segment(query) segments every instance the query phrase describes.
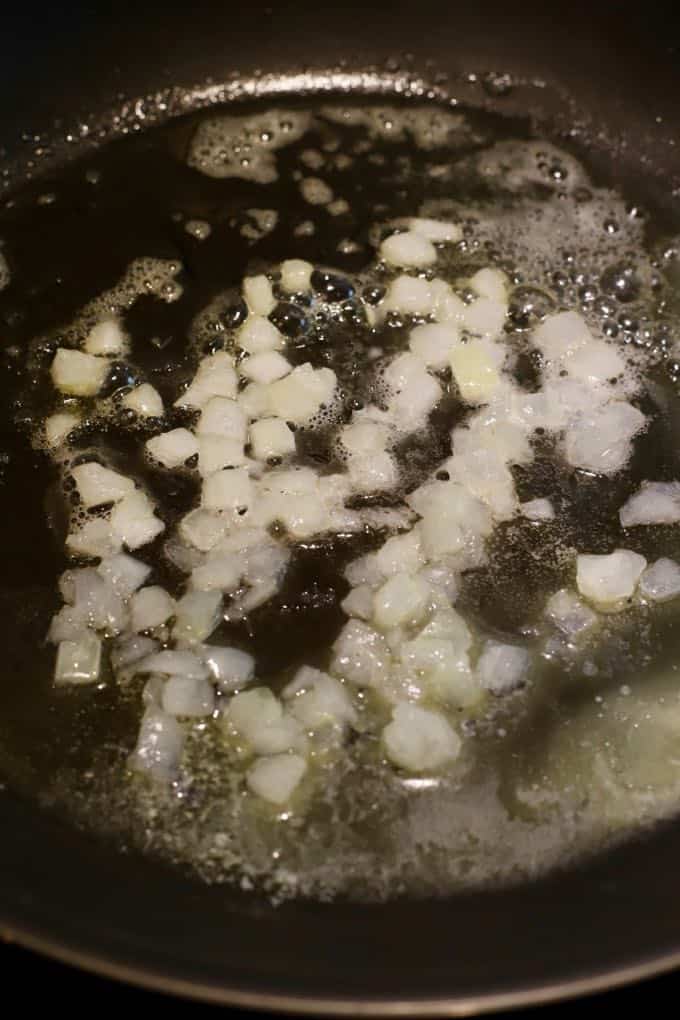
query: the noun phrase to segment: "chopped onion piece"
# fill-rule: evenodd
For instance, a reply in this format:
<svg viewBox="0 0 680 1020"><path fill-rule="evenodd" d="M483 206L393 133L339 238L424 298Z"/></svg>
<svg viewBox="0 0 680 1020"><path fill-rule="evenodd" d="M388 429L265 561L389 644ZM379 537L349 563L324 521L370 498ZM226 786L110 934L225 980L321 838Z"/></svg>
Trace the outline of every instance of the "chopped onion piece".
<svg viewBox="0 0 680 1020"><path fill-rule="evenodd" d="M481 448L493 453L502 461L509 464L524 464L532 461L533 453L529 440L529 428L525 425L517 424L507 420L506 416L493 406L480 409L468 421L466 425L454 429L452 433L453 449L456 454L474 453Z"/></svg>
<svg viewBox="0 0 680 1020"><path fill-rule="evenodd" d="M533 341L548 361L558 361L573 354L581 348L593 342L592 335L582 316L572 310L547 317L536 330L533 335Z"/></svg>
<svg viewBox="0 0 680 1020"><path fill-rule="evenodd" d="M271 494L259 500L254 509L254 520L258 523L265 525L275 522L281 523L292 537L299 539L309 538L330 528L330 520L319 494L298 494L292 493L279 495Z"/></svg>
<svg viewBox="0 0 680 1020"><path fill-rule="evenodd" d="M244 567L243 557L233 554L225 554L219 555L211 554L205 563L194 568L191 575L191 583L193 588L204 591L211 591L234 592L239 586Z"/></svg>
<svg viewBox="0 0 680 1020"><path fill-rule="evenodd" d="M604 475L610 475L621 469L630 457L632 439L645 427L646 417L637 409L627 402L615 401L578 420L567 431L565 439L565 451L568 462L573 466Z"/></svg>
<svg viewBox="0 0 680 1020"><path fill-rule="evenodd" d="M164 686L161 701L163 711L173 716L195 717L199 718L211 715L215 706L215 699L213 689L208 680L179 675L169 676Z"/></svg>
<svg viewBox="0 0 680 1020"><path fill-rule="evenodd" d="M392 720L383 731L383 740L388 757L395 764L412 772L419 772L438 769L457 758L461 748L461 740L443 716L439 713L411 704L399 704L393 709Z"/></svg>
<svg viewBox="0 0 680 1020"><path fill-rule="evenodd" d="M219 397L213 397L203 408L196 431L199 436L216 435L232 438L245 443L247 427L246 417L243 409L237 401L229 398Z"/></svg>
<svg viewBox="0 0 680 1020"><path fill-rule="evenodd" d="M153 459L165 467L171 469L181 466L198 452L198 443L194 435L185 428L178 428L148 439L146 443L146 449Z"/></svg>
<svg viewBox="0 0 680 1020"><path fill-rule="evenodd" d="M522 513L527 519L537 522L549 521L555 519L555 512L552 504L550 500L546 498L536 498L520 505L520 509Z"/></svg>
<svg viewBox="0 0 680 1020"><path fill-rule="evenodd" d="M278 351L268 351L252 355L244 359L239 366L239 372L245 378L258 383L269 384L287 375L292 370L292 365Z"/></svg>
<svg viewBox="0 0 680 1020"><path fill-rule="evenodd" d="M449 604L455 603L458 593L458 571L444 559L438 562L429 565L419 571L419 575L432 587L439 590L445 597Z"/></svg>
<svg viewBox="0 0 680 1020"><path fill-rule="evenodd" d="M259 687L235 695L230 702L225 718L228 722L250 745L256 754L275 754L294 749L300 749L304 744L304 734L298 721L283 710L281 703L268 688Z"/></svg>
<svg viewBox="0 0 680 1020"><path fill-rule="evenodd" d="M354 420L348 425L341 429L339 438L344 450L351 455L372 454L383 452L388 442L390 434L389 426L382 422L378 422L365 418L355 416Z"/></svg>
<svg viewBox="0 0 680 1020"><path fill-rule="evenodd" d="M258 484L261 492L265 497L276 497L280 500L295 496L306 496L311 501L320 499L321 480L311 468L290 467L264 472Z"/></svg>
<svg viewBox="0 0 680 1020"><path fill-rule="evenodd" d="M427 690L440 701L458 707L470 707L479 701L483 693L478 680L472 672L466 651L457 648L455 641L442 636L438 637L422 633L417 637L403 643L400 650L401 662L407 666L410 677L414 669L423 675Z"/></svg>
<svg viewBox="0 0 680 1020"><path fill-rule="evenodd" d="M266 318L251 314L236 335L236 341L243 350L252 355L263 352L279 350L284 347L284 338L278 329Z"/></svg>
<svg viewBox="0 0 680 1020"><path fill-rule="evenodd" d="M377 687L387 677L391 660L389 648L383 635L360 620L350 620L340 633L333 646L334 656L330 668L332 673L359 687Z"/></svg>
<svg viewBox="0 0 680 1020"><path fill-rule="evenodd" d="M385 451L371 454L353 455L348 459L348 473L355 491L362 493L384 492L393 489L399 482L399 472L397 463L389 453Z"/></svg>
<svg viewBox="0 0 680 1020"><path fill-rule="evenodd" d="M376 566L381 575L386 578L403 571L409 574L415 574L426 562L422 549L419 530L417 527L409 532L389 538L375 554L375 560Z"/></svg>
<svg viewBox="0 0 680 1020"><path fill-rule="evenodd" d="M407 624L416 624L421 620L426 611L430 597L430 589L426 582L418 577L403 573L398 573L388 579L374 595L373 618L378 627L384 630Z"/></svg>
<svg viewBox="0 0 680 1020"><path fill-rule="evenodd" d="M141 589L133 595L130 604L132 629L137 632L155 628L165 623L175 613L175 603L169 594L160 586L150 586Z"/></svg>
<svg viewBox="0 0 680 1020"><path fill-rule="evenodd" d="M82 464L72 469L71 473L77 487L80 498L86 509L108 503L117 503L129 494L135 491L134 481L93 461Z"/></svg>
<svg viewBox="0 0 680 1020"><path fill-rule="evenodd" d="M577 639L588 632L597 622L598 617L575 593L562 588L547 601L545 614L565 636L572 641Z"/></svg>
<svg viewBox="0 0 680 1020"><path fill-rule="evenodd" d="M122 398L122 406L133 411L141 417L161 417L164 413L163 401L157 390L150 383L143 383L132 390Z"/></svg>
<svg viewBox="0 0 680 1020"><path fill-rule="evenodd" d="M131 769L149 772L153 777L161 781L168 781L175 776L181 756L184 742L184 733L176 719L154 706L148 706L142 719L136 747L129 760Z"/></svg>
<svg viewBox="0 0 680 1020"><path fill-rule="evenodd" d="M310 280L313 269L312 264L303 260L297 259L285 260L281 265L281 285L284 291L288 293L303 293L308 291L311 286Z"/></svg>
<svg viewBox="0 0 680 1020"><path fill-rule="evenodd" d="M109 372L110 364L106 359L101 358L75 350L64 348L58 348L51 367L51 375L55 387L64 393L76 396L94 396L99 392Z"/></svg>
<svg viewBox="0 0 680 1020"><path fill-rule="evenodd" d="M242 596L232 601L229 607L227 618L231 620L238 620L265 603L276 594L280 586L280 582L273 578L256 583Z"/></svg>
<svg viewBox="0 0 680 1020"><path fill-rule="evenodd" d="M175 402L175 406L186 406L202 408L214 397L235 398L238 390L238 382L233 357L224 351L218 351L202 360L192 382L186 391L179 396Z"/></svg>
<svg viewBox="0 0 680 1020"><path fill-rule="evenodd" d="M207 679L209 672L207 667L194 652L185 650L165 650L155 653L143 659L136 664L136 672L140 674L150 673L171 676L179 676L191 679Z"/></svg>
<svg viewBox="0 0 680 1020"><path fill-rule="evenodd" d="M390 311L408 315L429 315L433 309L433 296L431 290L430 283L424 279L404 275L398 277L390 283L380 308L383 315Z"/></svg>
<svg viewBox="0 0 680 1020"><path fill-rule="evenodd" d="M422 518L420 533L424 552L433 560L443 555L461 553L476 539L487 537L493 529L493 520L489 509L483 502L472 495L461 485L454 481L435 481L422 486L407 497L407 501Z"/></svg>
<svg viewBox="0 0 680 1020"><path fill-rule="evenodd" d="M436 279L431 282L429 291L430 297L430 311L438 323L462 325L464 321L466 306L462 299L453 292L451 285L440 279Z"/></svg>
<svg viewBox="0 0 680 1020"><path fill-rule="evenodd" d="M239 404L243 409L249 419L255 419L266 416L272 413L270 403L270 389L269 385L259 383L251 382L242 390L238 397Z"/></svg>
<svg viewBox="0 0 680 1020"><path fill-rule="evenodd" d="M99 678L101 665L101 641L94 634L85 634L77 641L62 641L59 645L54 676L55 684L60 685L70 684L75 685L95 683Z"/></svg>
<svg viewBox="0 0 680 1020"><path fill-rule="evenodd" d="M163 676L157 675L151 675L147 680L142 691L142 702L147 707L154 707L160 709L162 700L163 690L165 686L166 680Z"/></svg>
<svg viewBox="0 0 680 1020"><path fill-rule="evenodd" d="M215 629L222 618L222 595L216 591L191 591L183 596L178 602L176 608L176 617L173 629L173 636L175 640L190 642L200 642L206 640Z"/></svg>
<svg viewBox="0 0 680 1020"><path fill-rule="evenodd" d="M199 437L198 443L199 459L198 467L203 478L223 468L243 466L247 460L245 453L243 440L239 439L217 435L205 435Z"/></svg>
<svg viewBox="0 0 680 1020"><path fill-rule="evenodd" d="M653 482L645 481L634 495L630 497L619 512L620 524L625 528L640 525L663 524L672 524L680 521L680 482Z"/></svg>
<svg viewBox="0 0 680 1020"><path fill-rule="evenodd" d="M474 496L486 503L497 521L506 520L513 516L518 507L518 502L513 475L505 462L493 451L482 447L472 452L454 455L444 465L451 479L460 483Z"/></svg>
<svg viewBox="0 0 680 1020"><path fill-rule="evenodd" d="M240 649L235 648L215 646L210 645L203 648L202 654L203 660L209 668L212 677L221 693L232 693L242 688L253 680L255 669L255 661L252 655Z"/></svg>
<svg viewBox="0 0 680 1020"><path fill-rule="evenodd" d="M473 642L472 633L462 616L449 605L438 610L433 614L428 623L420 632L420 637L432 637L445 638L453 643L457 656L461 658L470 650Z"/></svg>
<svg viewBox="0 0 680 1020"><path fill-rule="evenodd" d="M238 510L247 509L253 501L253 487L246 468L222 469L204 479L202 490L202 503L208 510Z"/></svg>
<svg viewBox="0 0 680 1020"><path fill-rule="evenodd" d="M487 403L498 390L501 380L496 363L488 344L482 341L476 340L455 347L451 352L449 360L454 378L464 401L474 404Z"/></svg>
<svg viewBox="0 0 680 1020"><path fill-rule="evenodd" d="M282 697L289 702L292 715L308 730L317 730L326 726L342 727L356 723L357 715L346 689L338 680L319 670L304 666L298 670L294 678L283 690Z"/></svg>
<svg viewBox="0 0 680 1020"><path fill-rule="evenodd" d="M251 424L249 432L253 456L259 460L266 460L273 457L284 457L294 453L296 448L294 434L284 420L280 418L266 418Z"/></svg>
<svg viewBox="0 0 680 1020"><path fill-rule="evenodd" d="M472 288L479 297L487 299L497 305L507 305L508 295L508 281L504 273L498 270L489 268L483 268L476 272L469 281Z"/></svg>
<svg viewBox="0 0 680 1020"><path fill-rule="evenodd" d="M217 512L202 508L198 508L185 516L180 523L179 530L181 537L201 551L205 552L213 548L225 533L227 525L223 517Z"/></svg>
<svg viewBox="0 0 680 1020"><path fill-rule="evenodd" d="M442 396L442 389L436 379L428 373L421 359L411 352L407 352L394 359L385 371L384 376L386 382L393 392L388 405L390 415L398 428L410 431L426 423L428 416Z"/></svg>
<svg viewBox="0 0 680 1020"><path fill-rule="evenodd" d="M165 524L155 516L151 502L146 494L139 490L135 490L118 503L111 512L110 523L112 534L130 549L134 550L150 542L164 530Z"/></svg>
<svg viewBox="0 0 680 1020"><path fill-rule="evenodd" d="M90 355L121 355L127 352L128 340L117 318L107 318L100 322L91 329L84 343L84 350Z"/></svg>
<svg viewBox="0 0 680 1020"><path fill-rule="evenodd" d="M267 317L277 304L273 295L271 283L264 274L251 277L246 277L243 282L243 294L250 313L253 315Z"/></svg>
<svg viewBox="0 0 680 1020"><path fill-rule="evenodd" d="M98 517L89 519L68 535L66 541L67 548L72 554L91 557L109 557L119 552L123 543L122 537L112 532L110 521L103 518Z"/></svg>
<svg viewBox="0 0 680 1020"><path fill-rule="evenodd" d="M317 177L310 176L303 178L299 185L301 193L305 201L316 206L325 205L331 203L333 199L333 191L324 181Z"/></svg>
<svg viewBox="0 0 680 1020"><path fill-rule="evenodd" d="M587 346L582 347L573 354L565 364L570 377L580 380L593 387L608 386L612 380L622 375L626 369L626 362L619 352L610 344L603 341L592 340Z"/></svg>
<svg viewBox="0 0 680 1020"><path fill-rule="evenodd" d="M304 758L296 754L278 754L270 756L258 758L247 773L247 783L250 790L258 796L276 805L282 805L288 802L299 784L307 768Z"/></svg>
<svg viewBox="0 0 680 1020"><path fill-rule="evenodd" d="M411 218L406 221L409 229L430 241L434 243L448 242L453 243L460 241L464 235L460 225L449 222L425 218Z"/></svg>
<svg viewBox="0 0 680 1020"><path fill-rule="evenodd" d="M148 636L132 635L133 636L122 637L117 640L111 652L111 663L114 670L118 672L125 670L141 660L150 656L158 650L158 642Z"/></svg>
<svg viewBox="0 0 680 1020"><path fill-rule="evenodd" d="M462 323L469 332L479 336L494 339L502 333L507 311L507 305L487 297L479 297L470 304L465 306L462 312Z"/></svg>
<svg viewBox="0 0 680 1020"><path fill-rule="evenodd" d="M47 640L55 644L67 641L77 642L87 635L89 627L86 613L70 605L64 605L52 618L48 632Z"/></svg>
<svg viewBox="0 0 680 1020"><path fill-rule="evenodd" d="M269 388L270 405L274 414L284 420L298 424L304 424L323 406L328 406L332 401L336 387L336 377L334 372L327 368L314 369L310 363L304 363L296 368L284 378L272 383Z"/></svg>
<svg viewBox="0 0 680 1020"><path fill-rule="evenodd" d="M396 233L385 239L381 244L379 253L381 259L391 265L403 268L425 268L437 261L437 253L432 243L420 233L413 231L407 231L402 233Z"/></svg>
<svg viewBox="0 0 680 1020"><path fill-rule="evenodd" d="M73 412L58 412L48 417L45 422L45 436L48 446L52 449L61 446L73 429L77 427L81 420L81 416Z"/></svg>
<svg viewBox="0 0 680 1020"><path fill-rule="evenodd" d="M639 554L625 549L619 549L608 555L594 555L582 554L577 557L577 586L582 595L597 606L608 611L615 611L625 608L625 604L633 595L641 575L647 565L646 559Z"/></svg>
<svg viewBox="0 0 680 1020"><path fill-rule="evenodd" d="M121 598L94 568L88 567L69 571L62 575L60 587L65 600L73 603L77 610L83 614L88 626L98 630L105 630L114 635L125 628L127 620L127 613Z"/></svg>
<svg viewBox="0 0 680 1020"><path fill-rule="evenodd" d="M437 370L445 369L449 364L451 352L460 340L460 331L454 324L431 323L415 327L411 332L409 343L411 351L415 354L430 368Z"/></svg>
<svg viewBox="0 0 680 1020"><path fill-rule="evenodd" d="M668 558L660 558L644 570L639 583L639 591L643 598L655 602L665 602L680 596L680 564Z"/></svg>
<svg viewBox="0 0 680 1020"><path fill-rule="evenodd" d="M477 670L482 687L497 696L509 694L523 686L526 682L530 661L529 652L525 648L493 641L487 641L477 664Z"/></svg>
<svg viewBox="0 0 680 1020"><path fill-rule="evenodd" d="M373 589L368 585L362 585L353 588L341 603L341 607L347 616L357 618L366 621L371 619L373 612Z"/></svg>

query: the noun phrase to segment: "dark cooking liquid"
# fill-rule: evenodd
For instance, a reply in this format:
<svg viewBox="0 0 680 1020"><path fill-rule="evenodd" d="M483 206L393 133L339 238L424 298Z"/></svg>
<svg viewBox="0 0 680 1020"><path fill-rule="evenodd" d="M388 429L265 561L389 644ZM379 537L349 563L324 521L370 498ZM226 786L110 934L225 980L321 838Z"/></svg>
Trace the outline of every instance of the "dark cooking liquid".
<svg viewBox="0 0 680 1020"><path fill-rule="evenodd" d="M121 376L141 369L169 405L198 357L189 339L193 320L214 298L239 285L244 275L294 256L328 267L355 284L373 258L368 239L371 224L417 213L423 203L512 204L512 197L468 169L475 153L495 142L530 138L529 122L467 111L465 129L437 149L375 139L363 125L341 125L318 118L303 138L277 151L278 180L266 185L236 178L214 180L187 165L185 154L200 114L115 142L18 191L0 210L0 232L13 278L0 295L0 453L0 517L4 539L0 621L5 673L0 688L0 773L11 785L87 816L89 779L94 803L108 765L119 771L136 734L140 713L139 689L122 691L110 682L98 688L53 689L51 682L54 650L43 642L51 614L59 607L55 579L64 567L65 506L47 455L30 446L31 426L55 398L45 373L60 335L84 305L117 282L133 259L143 256L181 261L182 298L169 304L151 295L138 298L123 318L133 349ZM559 465L548 442L538 444L535 463L514 470L520 501L550 493L560 522L537 529L521 518L502 525L493 536L488 566L465 575L458 607L493 634L518 635L535 626L546 597L571 579L571 566L555 553L557 528L560 548L604 552L622 545L653 559L662 554L680 559L680 530L644 527L622 537L616 512L642 479L680 479L677 397L662 368L654 368L655 394L642 409L653 417L628 468L612 479L592 478ZM529 782L545 746L568 712L577 715L595 693L614 691L652 661L660 671L678 658L680 635L672 605L641 615L621 614L592 656L598 679L575 684L562 665L548 662L523 720L505 720L506 741L488 746L488 762L511 774L501 792L510 811L522 812L514 782ZM254 649L263 681L279 684L281 672L304 662L320 661L345 619L338 605L348 590L341 573L345 563L378 544L383 536L371 534L300 544L281 592L242 624L223 625L215 639ZM117 465L147 484L169 526L197 501L197 484L186 474L153 472L138 453L145 426L136 432L114 416L80 432L75 445L100 448ZM290 355L291 360L331 365L340 377L347 414L367 395L369 329L351 316L343 323L334 323ZM426 440L411 438L397 454L409 468L411 489L450 452L449 432L467 413L458 401L447 398L435 412ZM488 243L457 255L456 276L493 263L515 273L518 286L526 283L525 268ZM338 216L303 201L300 174L321 176L350 207ZM604 310L622 341L637 343L645 328L636 302L620 302ZM208 877L222 877L221 869L193 859L202 845L199 838L181 840L177 805L168 805L169 827L176 836L170 854L199 866ZM541 294L550 309L572 304L588 280L556 281L554 272L541 278ZM152 582L177 592L182 578L162 554L160 540L139 554L155 567ZM332 465L332 451L322 433L298 435L298 449L311 463ZM356 827L379 853L393 815L379 807L372 822ZM258 240L244 235L242 227L253 224L252 208L277 210L276 227ZM405 345L409 324L390 323L374 338L387 353ZM192 806L209 814L213 806L197 764ZM534 320L518 298L513 325L520 346ZM544 184L532 186L532 198L550 197L560 177L551 164ZM324 809L311 819L306 838L323 844ZM309 171L299 157L311 148L324 154L324 169ZM186 232L186 220L209 221L210 235L202 241ZM654 324L652 356L661 355L669 336ZM135 815L114 783L124 828ZM649 222L648 237L654 241L675 225ZM26 350L39 336L46 339L34 346L30 369L26 367ZM336 166L335 154L352 155L351 166ZM184 412L173 412L168 428L182 424ZM526 385L535 369L520 359ZM383 789L367 772L366 789ZM447 871L432 859L433 875ZM314 233L297 229L311 219Z"/></svg>

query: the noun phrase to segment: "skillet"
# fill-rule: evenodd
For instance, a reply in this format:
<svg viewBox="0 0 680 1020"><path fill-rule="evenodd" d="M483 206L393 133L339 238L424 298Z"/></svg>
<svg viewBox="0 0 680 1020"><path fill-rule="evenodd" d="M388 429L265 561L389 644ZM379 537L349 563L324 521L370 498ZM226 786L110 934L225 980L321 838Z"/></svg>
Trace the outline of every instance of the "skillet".
<svg viewBox="0 0 680 1020"><path fill-rule="evenodd" d="M124 852L66 822L8 781L0 787L0 929L4 937L112 977L218 1002L297 1012L400 1015L459 1015L570 996L648 975L680 964L679 878L680 825L673 823L591 862L530 884L430 901L398 901L382 905L292 902L275 908L253 895L205 886L131 850ZM176 11L147 3L102 14L77 3L43 13L13 11L5 20L5 51L0 77L0 140L8 164L26 165L35 148L35 135L64 137L77 123L111 123L110 112L174 86L190 90L212 81L276 94L363 86L362 72L376 68L385 88L422 80L465 102L549 121L558 131L578 122L616 187L635 179L638 193L664 205L680 180L675 27L660 6L615 16L607 2L556 8L535 4L380 3L321 7L308 2L263 5L239 0L216 10L201 2ZM29 606L50 579L36 555L26 554L27 570L15 570L16 552L7 549L4 605ZM27 683L26 670L36 636L11 621L2 624L6 686ZM491 96L479 83L487 71L506 71L518 84L508 96ZM10 485L2 489L2 529L6 537L17 516Z"/></svg>

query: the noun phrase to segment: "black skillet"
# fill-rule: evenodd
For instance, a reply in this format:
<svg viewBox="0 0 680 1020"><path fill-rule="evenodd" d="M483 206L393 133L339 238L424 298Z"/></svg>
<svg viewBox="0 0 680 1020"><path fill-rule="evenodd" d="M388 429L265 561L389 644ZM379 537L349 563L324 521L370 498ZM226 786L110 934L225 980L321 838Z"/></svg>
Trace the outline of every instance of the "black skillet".
<svg viewBox="0 0 680 1020"><path fill-rule="evenodd" d="M274 908L256 897L204 886L131 851L124 853L78 830L6 783L0 790L0 932L7 938L101 973L164 990L221 1002L300 1012L455 1015L570 996L632 980L680 964L680 825L673 824L590 863L528 885L425 902L393 902L382 906L294 903ZM219 5L185 4L179 11L142 3L104 13L76 4L3 14L0 74L0 141L8 161L29 159L37 134L64 134L82 118L92 124L126 100L173 86L242 81L285 92L359 83L350 73L377 66L386 81L425 79L463 101L546 119L562 130L579 121L613 182L669 203L680 178L677 29L657 4L626 13L620 4L442 3L288 4L233 1ZM4 685L25 685L36 637L19 622L51 581L37 555L12 548L17 506L6 485L1 499L5 568ZM487 71L507 72L521 84L503 98L479 83ZM24 495L40 499L36 484L27 481ZM27 511L27 527L40 519L36 507ZM45 730L40 737L47 744L59 737Z"/></svg>

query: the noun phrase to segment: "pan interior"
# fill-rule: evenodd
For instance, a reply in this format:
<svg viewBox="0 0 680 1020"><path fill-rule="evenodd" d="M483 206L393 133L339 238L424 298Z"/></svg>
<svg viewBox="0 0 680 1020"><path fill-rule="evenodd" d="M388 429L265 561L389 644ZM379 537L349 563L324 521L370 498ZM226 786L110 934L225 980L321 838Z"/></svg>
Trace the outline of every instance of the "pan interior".
<svg viewBox="0 0 680 1020"><path fill-rule="evenodd" d="M131 782L124 768L140 715L141 687L55 690L51 683L53 652L43 639L57 602L55 578L63 568L63 501L46 455L31 444L32 429L46 398L44 365L53 352L48 339L61 334L85 304L114 285L135 257L180 261L182 298L170 304L142 296L125 315L134 357L167 392L187 374L193 354L187 340L193 318L217 295L238 286L244 274L296 256L359 280L372 259L369 225L419 213L504 208L506 225L460 259L459 274L494 262L540 293L551 308L578 305L626 345L646 350L659 409L633 460L615 482L581 478L579 486L546 455L517 483L528 500L550 486L569 509L561 546L606 552L619 537L611 516L645 478L678 478L673 304L658 316L658 287L617 306L584 292L622 257L659 276L662 298L674 286L676 221L635 179L617 182L618 195L606 194L612 166L566 138L555 140L567 155L544 160L543 179L524 181L519 192L479 172L480 160L491 151L526 152L538 130L528 119L375 97L337 97L311 102L286 98L285 107L310 126L276 153L274 180L214 176L187 164L196 126L223 111L192 114L86 154L17 191L0 212L0 235L10 268L12 285L1 290L3 449L0 513L7 536L0 613L6 676L0 691L0 764L8 786L118 846L141 847L210 882L240 881L265 887L275 899L301 895L369 900L404 894L423 896L524 880L581 858L674 811L679 785L672 753L678 711L674 673L679 638L674 605L612 624L591 656L589 673L546 659L528 707L499 714L470 784L415 790L369 770L360 782L344 776L311 813L273 826L259 815L239 815L239 836L230 833L237 802L226 797L219 747L206 765L205 742L180 784L168 792ZM299 549L296 573L278 603L257 612L249 639L271 676L333 640L342 622L343 565L376 540L369 535L350 543L311 543ZM465 582L461 599L491 634L513 638L536 626L543 600L569 576L561 560L550 562L533 529L518 527L503 536L491 567ZM510 244L510 229L530 204L553 209L560 193L568 210L560 250L532 260L532 239ZM171 523L194 494L184 479L148 477ZM649 558L680 555L680 543L672 529L652 529L627 544ZM348 204L337 212L308 203L299 184L313 174ZM82 434L82 446L106 448L121 440L114 425ZM580 196L565 178L580 164L591 177ZM334 337L334 356L340 366L351 325ZM268 115L270 104L239 107L238 117ZM160 583L178 584L167 564L156 563ZM461 409L449 408L440 431L449 431ZM32 370L25 367L25 350L33 344ZM421 450L424 471L432 452ZM395 328L392 344L406 340Z"/></svg>

